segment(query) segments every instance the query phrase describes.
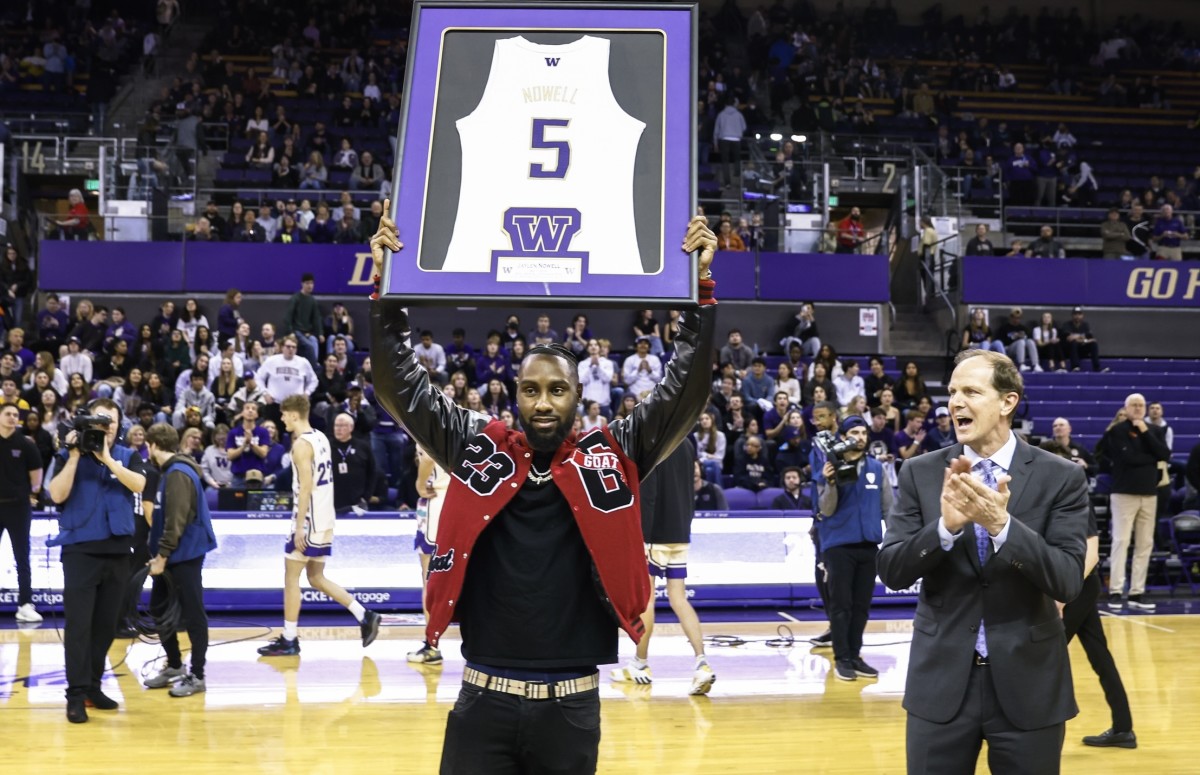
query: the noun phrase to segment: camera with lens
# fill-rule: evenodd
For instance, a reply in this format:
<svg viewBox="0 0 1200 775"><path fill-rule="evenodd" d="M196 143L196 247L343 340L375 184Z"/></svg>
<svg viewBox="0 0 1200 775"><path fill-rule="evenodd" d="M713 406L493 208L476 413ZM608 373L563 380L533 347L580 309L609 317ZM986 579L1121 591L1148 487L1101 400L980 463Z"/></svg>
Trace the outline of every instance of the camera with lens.
<svg viewBox="0 0 1200 775"><path fill-rule="evenodd" d="M68 449L78 449L82 454L95 453L102 453L105 446L105 438L108 428L112 422L111 418L103 415L89 415L83 409L73 417L71 425L65 428L65 432L76 431L76 436L73 443L67 443L64 436L64 446Z"/></svg>
<svg viewBox="0 0 1200 775"><path fill-rule="evenodd" d="M825 454L826 458L835 468L835 481L838 486L854 483L858 477L858 462L845 460L845 453L860 450L861 446L854 439L841 439L834 433L830 431L821 431L814 436L813 443Z"/></svg>

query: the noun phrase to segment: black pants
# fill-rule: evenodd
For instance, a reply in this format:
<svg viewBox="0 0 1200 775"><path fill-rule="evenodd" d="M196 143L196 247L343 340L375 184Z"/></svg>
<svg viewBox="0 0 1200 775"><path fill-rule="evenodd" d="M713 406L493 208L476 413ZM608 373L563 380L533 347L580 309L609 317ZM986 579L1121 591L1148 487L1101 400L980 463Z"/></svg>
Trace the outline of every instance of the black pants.
<svg viewBox="0 0 1200 775"><path fill-rule="evenodd" d="M80 696L99 688L108 650L114 638L117 619L129 577L129 555L97 555L67 551L62 556L64 580L63 600L65 665L69 696Z"/></svg>
<svg viewBox="0 0 1200 775"><path fill-rule="evenodd" d="M935 723L908 713L906 739L907 775L955 775L975 772L983 739L988 741L988 763L990 772L999 775L1059 775L1061 764L1061 753L1065 730L1065 722L1034 730L1020 730L1005 716L996 697L990 666L973 666L966 693L957 715L947 723Z"/></svg>
<svg viewBox="0 0 1200 775"><path fill-rule="evenodd" d="M827 548L823 552L829 591L829 615L835 660L853 659L859 657L862 646L862 638L869 616L876 575L877 546L870 543L858 543Z"/></svg>
<svg viewBox="0 0 1200 775"><path fill-rule="evenodd" d="M1082 342L1072 341L1065 344L1071 364L1072 369L1079 368L1081 364L1081 358L1086 357L1090 358L1093 371L1099 372L1101 368L1099 359L1098 346L1097 342Z"/></svg>
<svg viewBox="0 0 1200 775"><path fill-rule="evenodd" d="M736 140L729 140L721 139L718 144L720 157L720 165L721 175L724 179L720 181L727 186L734 187L740 180L739 164L740 160L740 142Z"/></svg>
<svg viewBox="0 0 1200 775"><path fill-rule="evenodd" d="M204 556L170 565L166 568L175 584L179 597L185 627L191 643L190 671L196 678L203 679L205 674L206 655L209 635L207 614L204 606L202 576ZM162 636L161 645L166 653L169 667L182 669L182 656L177 632ZM151 597L151 612L161 611L167 600L168 587L160 575L153 578Z"/></svg>
<svg viewBox="0 0 1200 775"><path fill-rule="evenodd" d="M28 496L16 501L0 503L0 537L7 531L10 538L16 566L18 586L18 606L32 603L30 547L30 530L32 511Z"/></svg>
<svg viewBox="0 0 1200 775"><path fill-rule="evenodd" d="M830 605L827 578L827 566L823 567L823 563L819 535L814 524L809 533L814 546L815 582L827 619L830 615Z"/></svg>
<svg viewBox="0 0 1200 775"><path fill-rule="evenodd" d="M1112 728L1118 732L1131 732L1133 728L1128 698L1111 652L1109 651L1100 616L1096 608L1096 603L1101 594L1102 586L1099 572L1094 570L1086 579L1081 593L1064 607L1063 618L1067 642L1077 635L1094 672L1098 677L1112 715Z"/></svg>
<svg viewBox="0 0 1200 775"><path fill-rule="evenodd" d="M448 716L440 769L441 775L587 775L596 771L600 736L600 706L598 690L547 700L527 700L519 696L497 693L464 683L454 708Z"/></svg>

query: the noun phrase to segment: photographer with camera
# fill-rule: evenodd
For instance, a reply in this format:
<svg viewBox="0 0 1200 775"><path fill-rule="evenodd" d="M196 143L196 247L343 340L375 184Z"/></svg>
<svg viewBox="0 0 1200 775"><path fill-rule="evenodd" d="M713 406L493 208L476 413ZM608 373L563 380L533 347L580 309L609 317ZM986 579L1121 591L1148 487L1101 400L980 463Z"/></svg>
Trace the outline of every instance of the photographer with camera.
<svg viewBox="0 0 1200 775"><path fill-rule="evenodd" d="M99 690L106 657L114 637L118 614L129 576L129 561L135 529L134 516L135 494L143 492L146 480L143 459L131 448L113 445L120 427L120 410L112 400L103 398L92 401L86 413L77 415L63 440L65 449L59 454L58 471L47 488L52 500L60 506L59 533L46 543L62 547L65 668L67 680L67 719L73 723L87 722L86 702L101 710L115 710L118 704Z"/></svg>
<svg viewBox="0 0 1200 775"><path fill-rule="evenodd" d="M816 478L818 494L818 510L815 515L825 569L835 663L835 674L838 679L852 681L858 676L875 678L879 672L861 659L862 638L869 615L876 574L876 555L883 538L882 523L891 508L893 497L880 461L865 454L868 433L865 419L856 415L845 419L840 425L841 439L830 432L818 433L813 442L825 452L825 462Z"/></svg>

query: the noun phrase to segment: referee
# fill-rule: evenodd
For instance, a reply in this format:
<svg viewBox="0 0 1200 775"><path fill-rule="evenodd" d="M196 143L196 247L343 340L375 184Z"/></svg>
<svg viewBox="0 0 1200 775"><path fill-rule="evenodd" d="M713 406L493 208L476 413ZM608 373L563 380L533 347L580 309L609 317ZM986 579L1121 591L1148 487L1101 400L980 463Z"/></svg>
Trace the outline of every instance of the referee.
<svg viewBox="0 0 1200 775"><path fill-rule="evenodd" d="M16 621L32 623L41 622L43 617L36 611L32 598L30 551L30 530L33 506L42 482L42 460L34 442L17 431L20 421L20 413L16 404L0 405L0 538L6 530L9 534L16 566L19 591Z"/></svg>

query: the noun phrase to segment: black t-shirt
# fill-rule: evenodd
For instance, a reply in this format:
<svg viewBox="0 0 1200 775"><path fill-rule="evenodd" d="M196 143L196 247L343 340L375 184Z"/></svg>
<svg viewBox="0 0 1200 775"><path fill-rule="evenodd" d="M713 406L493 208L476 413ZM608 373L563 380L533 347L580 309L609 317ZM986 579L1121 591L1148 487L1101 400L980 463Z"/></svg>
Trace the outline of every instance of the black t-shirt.
<svg viewBox="0 0 1200 775"><path fill-rule="evenodd" d="M103 539L66 545L61 550L62 554L79 553L102 555L131 555L135 535L127 535L113 536ZM134 453L126 467L130 472L146 475L150 466L145 463L139 455ZM144 518L135 510L134 517L136 530L136 520ZM147 488L151 485L147 479ZM79 465L84 464L81 458ZM57 468L61 471L62 465ZM96 460L97 465L102 465Z"/></svg>
<svg viewBox="0 0 1200 775"><path fill-rule="evenodd" d="M482 665L540 670L575 668L587 671L597 665L618 662L618 624L600 601L600 584L587 549L566 498L552 481L538 486L526 480L507 506L481 534L472 550L457 614L463 641L462 654L468 660ZM538 453L534 458L535 468L548 471L551 456Z"/></svg>
<svg viewBox="0 0 1200 775"><path fill-rule="evenodd" d="M694 512L694 470L695 452L692 444L686 439L643 480L640 487L642 527L645 542L655 544L677 544L690 543L690 530Z"/></svg>
<svg viewBox="0 0 1200 775"><path fill-rule="evenodd" d="M27 501L31 492L29 472L43 468L42 458L35 444L20 432L14 432L9 438L0 438L0 503Z"/></svg>

